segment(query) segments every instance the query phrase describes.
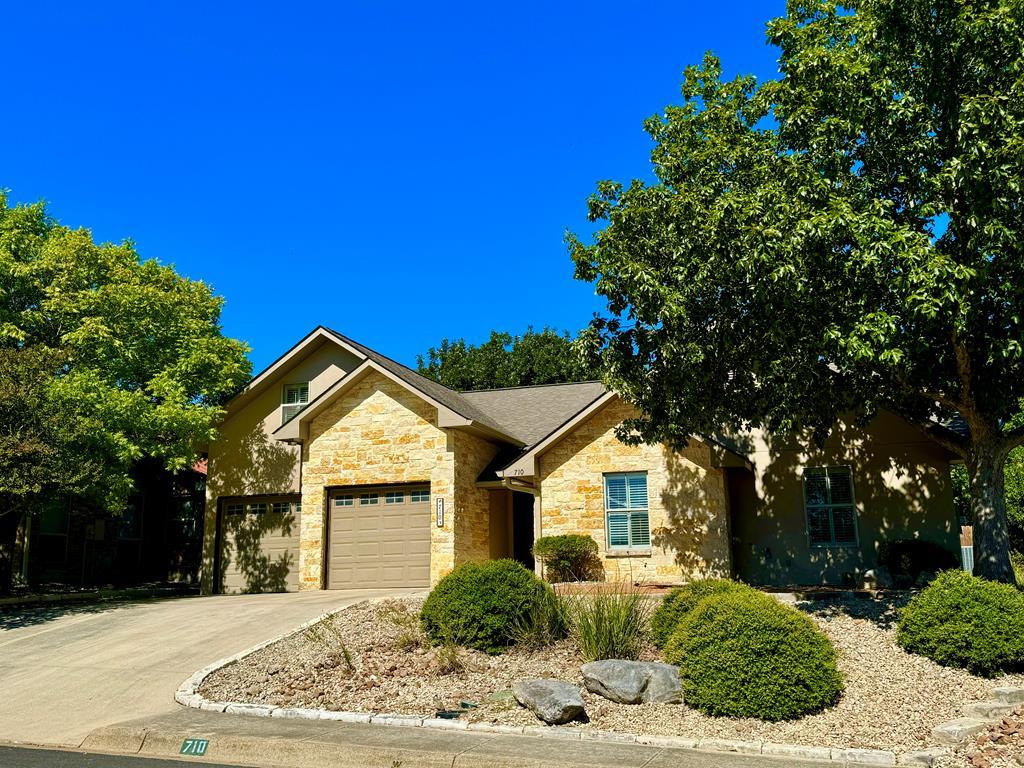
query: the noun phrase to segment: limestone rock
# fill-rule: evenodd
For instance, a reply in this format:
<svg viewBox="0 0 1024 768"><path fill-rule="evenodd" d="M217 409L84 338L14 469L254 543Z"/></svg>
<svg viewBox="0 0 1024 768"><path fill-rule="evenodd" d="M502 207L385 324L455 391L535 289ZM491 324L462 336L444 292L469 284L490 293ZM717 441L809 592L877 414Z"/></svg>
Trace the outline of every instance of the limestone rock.
<svg viewBox="0 0 1024 768"><path fill-rule="evenodd" d="M515 682L512 688L513 695L518 703L534 712L538 718L549 724L562 724L578 718L584 714L584 705L579 688L564 681L541 679Z"/></svg>
<svg viewBox="0 0 1024 768"><path fill-rule="evenodd" d="M658 703L682 703L682 693L678 667L662 663L612 659L587 663L581 669L587 690L615 702L623 704Z"/></svg>

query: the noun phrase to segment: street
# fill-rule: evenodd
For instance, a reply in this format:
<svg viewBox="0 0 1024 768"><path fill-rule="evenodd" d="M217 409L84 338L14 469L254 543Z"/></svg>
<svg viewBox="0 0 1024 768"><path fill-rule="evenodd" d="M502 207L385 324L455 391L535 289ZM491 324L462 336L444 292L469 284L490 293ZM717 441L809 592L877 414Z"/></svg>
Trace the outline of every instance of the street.
<svg viewBox="0 0 1024 768"><path fill-rule="evenodd" d="M58 750L0 746L0 768L183 768L197 765L194 761L167 760L129 756L108 755ZM232 766L203 762L204 768L240 768L237 764Z"/></svg>

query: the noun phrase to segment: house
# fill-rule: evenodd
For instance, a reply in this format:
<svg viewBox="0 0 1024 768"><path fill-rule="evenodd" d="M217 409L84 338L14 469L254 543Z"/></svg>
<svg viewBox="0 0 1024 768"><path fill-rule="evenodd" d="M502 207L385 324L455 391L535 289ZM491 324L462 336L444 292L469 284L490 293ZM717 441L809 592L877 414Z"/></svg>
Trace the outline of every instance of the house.
<svg viewBox="0 0 1024 768"><path fill-rule="evenodd" d="M852 584L875 565L877 547L884 539L925 538L956 551L959 528L953 505L948 453L899 418L885 412L864 428L841 422L823 448L754 431L740 435L693 438L685 450L674 452L661 445L626 446L616 438L615 427L632 414L631 406L596 382L455 393L335 331L318 327L253 379L229 405L219 440L210 446L204 543L203 590L224 592L375 587L428 587L461 562L510 557L534 568L530 550L535 537L567 533L587 533L598 542L605 578L670 583L707 575L734 576L755 584Z"/></svg>

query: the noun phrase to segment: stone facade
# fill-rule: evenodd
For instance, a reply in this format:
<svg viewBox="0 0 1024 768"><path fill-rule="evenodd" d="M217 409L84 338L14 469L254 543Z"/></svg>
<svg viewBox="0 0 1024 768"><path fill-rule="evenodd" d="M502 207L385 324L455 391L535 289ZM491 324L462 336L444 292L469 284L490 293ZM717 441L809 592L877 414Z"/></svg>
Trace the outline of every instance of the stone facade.
<svg viewBox="0 0 1024 768"><path fill-rule="evenodd" d="M722 470L712 466L710 447L694 439L684 452L672 452L659 445L625 445L616 438L614 429L625 419L634 415L631 406L614 399L538 458L540 525L538 536L578 533L590 535L597 541L606 580L635 580L653 582L681 582L704 576L728 576L731 572L729 520L725 478ZM632 551L625 555L608 552L605 526L604 473L646 471L652 547L646 551Z"/></svg>
<svg viewBox="0 0 1024 768"><path fill-rule="evenodd" d="M430 482L432 513L439 499L443 499L445 512L443 528L431 524L431 583L435 583L459 562L487 558L488 542L487 527L488 495L474 484L477 475L496 452L496 447L472 435L438 427L436 409L401 386L376 373L368 374L312 420L302 456L302 507L299 560L301 589L317 589L323 587L323 562L327 491L330 487L420 482Z"/></svg>

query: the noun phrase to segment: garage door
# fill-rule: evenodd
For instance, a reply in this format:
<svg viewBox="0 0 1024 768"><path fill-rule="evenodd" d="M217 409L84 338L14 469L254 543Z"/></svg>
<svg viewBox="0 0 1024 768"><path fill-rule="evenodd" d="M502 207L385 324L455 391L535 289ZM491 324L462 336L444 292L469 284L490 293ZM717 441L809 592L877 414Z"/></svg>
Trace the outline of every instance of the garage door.
<svg viewBox="0 0 1024 768"><path fill-rule="evenodd" d="M387 486L378 488L357 488L336 490L331 495L327 587L333 589L362 588L400 588L429 586L430 566L430 495L428 486Z"/></svg>
<svg viewBox="0 0 1024 768"><path fill-rule="evenodd" d="M299 586L299 502L289 499L227 502L222 508L218 570L220 579L219 591L223 593L247 593L297 591Z"/></svg>

